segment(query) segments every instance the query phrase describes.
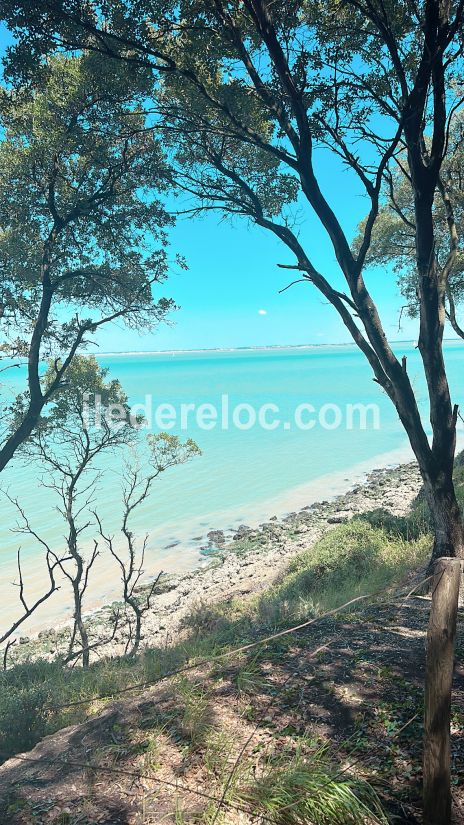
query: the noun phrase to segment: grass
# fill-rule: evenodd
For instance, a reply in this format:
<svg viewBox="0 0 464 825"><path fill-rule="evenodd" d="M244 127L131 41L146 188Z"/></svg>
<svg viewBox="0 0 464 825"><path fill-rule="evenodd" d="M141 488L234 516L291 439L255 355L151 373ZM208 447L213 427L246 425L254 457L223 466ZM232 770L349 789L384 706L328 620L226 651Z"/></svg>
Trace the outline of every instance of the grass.
<svg viewBox="0 0 464 825"><path fill-rule="evenodd" d="M174 699L176 706L176 715L179 719L179 730L182 737L188 740L193 749L203 745L210 729L210 721L211 715L209 697L204 685L198 684L187 678L181 677L174 683L173 690Z"/></svg>
<svg viewBox="0 0 464 825"><path fill-rule="evenodd" d="M190 639L170 648L149 648L134 661L122 658L95 663L88 670L64 668L59 660L52 662L37 660L19 664L0 674L0 757L2 761L18 752L30 749L44 736L68 724L81 721L101 705L91 700L96 696L113 696L119 690L141 682L152 681L185 663L210 657L221 650L241 645L268 633L342 604L355 596L374 592L398 580L409 570L426 561L430 552L431 538L420 510L407 519L382 518L381 512L334 527L311 548L294 558L282 580L257 597L211 606L200 605L193 610L186 624L191 628ZM259 689L256 661L247 658L245 663L236 673L236 687L239 694ZM189 701L185 685L178 686L180 704L185 706L185 727L200 725L195 716L203 706L203 700ZM90 704L67 710L54 710L53 706L88 699ZM275 649L276 656L288 642L284 639Z"/></svg>
<svg viewBox="0 0 464 825"><path fill-rule="evenodd" d="M373 824L388 823L376 794L368 783L343 773L331 763L326 748L308 752L301 744L295 754L284 752L266 764L252 785L239 794L257 813L261 813L277 825L346 825L354 825L368 821Z"/></svg>
<svg viewBox="0 0 464 825"><path fill-rule="evenodd" d="M46 735L70 724L80 722L102 707L103 700L134 684L153 681L167 672L239 646L340 605L357 596L376 592L401 580L406 573L428 562L432 541L429 518L424 501L419 497L409 516L399 518L378 510L330 529L318 542L294 558L280 581L258 596L214 605L196 605L185 623L189 638L170 648L149 648L132 661L124 658L96 662L88 670L64 668L61 661L31 661L16 665L0 675L0 761L31 748ZM366 782L341 772L327 750L310 748L300 742L290 751L277 748L270 755L244 764L228 790L227 799L241 800L278 825L386 822L375 794ZM187 753L198 753L215 789L221 794L233 763L234 738L215 728L212 715L214 699L203 684L181 677L169 683L173 709L163 718L153 719L153 731L136 731L135 743L151 767L158 765L158 737L166 731ZM226 679L237 702L245 703L265 690L266 681L262 671L262 650L218 662L211 670L212 680ZM291 635L267 646L264 659L268 665L277 661L292 643ZM459 500L464 503L464 463L459 463L456 470L456 486ZM203 825L210 823L215 809L208 806L197 821ZM179 803L175 822L191 821ZM86 704L62 710L54 706L84 700ZM127 741L113 750L115 759L131 746Z"/></svg>
<svg viewBox="0 0 464 825"><path fill-rule="evenodd" d="M372 825L387 825L388 821L382 809L378 796L369 783L345 773L331 761L328 746L316 748L303 740L295 747L283 749L278 755L264 753L260 759L250 756L243 759L231 775L234 754L233 741L222 733L211 732L207 740L203 763L210 776L210 790L215 792L218 798L232 805L251 809L257 818L266 817L264 821L284 825L357 825L368 822ZM196 825L210 825L214 821L219 824L229 822L227 804L216 820L217 803L210 802L195 819ZM178 801L175 822L180 825L192 821L184 813Z"/></svg>
<svg viewBox="0 0 464 825"><path fill-rule="evenodd" d="M396 534L390 532L383 526L373 526L361 518L357 518L330 531L312 548L296 557L290 564L288 573L280 585L261 598L259 608L261 614L275 614L277 621L285 619L298 620L304 616L315 615L338 606L358 596L376 592L402 577L409 570L426 561L430 552L430 537L426 534L409 541Z"/></svg>
<svg viewBox="0 0 464 825"><path fill-rule="evenodd" d="M292 560L286 574L281 581L258 596L214 606L197 606L184 623L191 628L194 638L213 641L218 645L241 644L260 629L264 631L281 628L339 606L357 596L373 593L402 578L408 571L426 563L431 551L431 537L429 533L416 529L415 537L408 539L403 537L403 524L382 524L378 513L376 525L363 518L356 518L331 530L315 544Z"/></svg>

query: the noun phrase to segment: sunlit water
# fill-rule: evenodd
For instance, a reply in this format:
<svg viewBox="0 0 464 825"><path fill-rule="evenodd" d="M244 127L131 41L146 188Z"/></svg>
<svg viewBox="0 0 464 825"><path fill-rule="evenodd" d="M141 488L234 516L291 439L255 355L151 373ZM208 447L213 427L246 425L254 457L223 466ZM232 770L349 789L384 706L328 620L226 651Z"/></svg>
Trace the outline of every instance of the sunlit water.
<svg viewBox="0 0 464 825"><path fill-rule="evenodd" d="M228 529L243 523L252 524L343 491L372 468L397 463L412 456L392 404L374 381L364 358L353 346L298 349L104 356L98 359L122 383L132 403L145 401L145 396L151 393L153 409L160 403L171 403L179 412L181 404L213 403L221 413L221 396L229 396L229 428L200 429L193 414L189 414L189 428L182 433L178 424L170 431L195 440L203 452L189 464L166 471L156 483L151 496L137 512L132 525L137 534L149 534L145 568L148 575L160 570L183 570L201 562L200 548L209 529ZM16 549L21 545L24 568L32 593L38 592L43 575L43 549L29 536L10 532L17 520L13 506L2 497L0 501L2 526L0 560L0 629L13 613ZM56 510L53 494L41 485L39 468L13 460L2 476L1 485L22 502L32 525L58 553L62 547L66 527ZM120 457L112 456L105 464L104 480L96 504L107 531L117 533L121 511ZM277 405L282 425L271 431L256 425L246 430L234 428L231 418L235 404L251 404L255 410L268 403ZM337 429L327 429L319 424L309 431L296 428L293 411L301 403L310 403L318 412L325 403L339 406L343 421ZM92 607L119 594L118 573L102 549L87 607ZM370 416L368 429L347 429L346 404L378 404L380 429L374 430ZM398 354L407 354L408 371L416 390L422 412L427 416L426 394L418 353L411 343L397 346ZM447 344L447 361L454 399L461 403L464 345ZM38 616L35 627L67 615L71 605L66 585ZM6 399L23 386L24 375L18 370L4 373L2 394Z"/></svg>

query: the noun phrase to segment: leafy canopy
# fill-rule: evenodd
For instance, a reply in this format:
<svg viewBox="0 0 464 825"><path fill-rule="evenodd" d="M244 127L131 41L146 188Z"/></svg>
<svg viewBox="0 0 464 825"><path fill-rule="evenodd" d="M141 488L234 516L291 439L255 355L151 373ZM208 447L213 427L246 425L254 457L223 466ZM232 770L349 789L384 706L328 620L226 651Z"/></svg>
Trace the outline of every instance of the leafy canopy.
<svg viewBox="0 0 464 825"><path fill-rule="evenodd" d="M148 88L145 72L109 66L96 54L77 57L56 56L48 60L37 88L3 93L0 116L4 137L0 144L0 257L3 348L8 355L27 352L30 329L39 314L45 286L50 290L51 304L42 339L46 354L68 348L84 328L91 331L114 314L141 329L163 318L173 305L169 299L153 300L152 285L165 279L168 267L166 230L172 223L159 198L165 187L165 165L161 145L146 128L142 103Z"/></svg>
<svg viewBox="0 0 464 825"><path fill-rule="evenodd" d="M367 264L387 267L392 266L398 277L399 286L407 302L408 313L415 318L418 314L417 276L416 263L416 228L414 208L414 194L410 180L405 172L405 158L401 158L399 166L390 175L384 186L383 201L372 235L372 240L367 259ZM435 250L439 267L442 271L448 262L451 244L456 241L456 253L453 258L448 276L447 291L448 315L454 304L460 304L464 298L464 122L462 113L457 113L449 133L448 150L441 169L439 190L435 193L433 206L435 237ZM455 239L451 234L449 206L455 230ZM359 244L365 224L361 224L359 237L354 244Z"/></svg>

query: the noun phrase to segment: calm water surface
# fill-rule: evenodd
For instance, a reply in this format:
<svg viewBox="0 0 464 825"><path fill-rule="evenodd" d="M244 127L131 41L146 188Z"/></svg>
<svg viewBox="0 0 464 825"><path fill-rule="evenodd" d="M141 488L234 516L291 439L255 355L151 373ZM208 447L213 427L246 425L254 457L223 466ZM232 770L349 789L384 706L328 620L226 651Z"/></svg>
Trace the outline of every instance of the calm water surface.
<svg viewBox="0 0 464 825"><path fill-rule="evenodd" d="M410 456L405 437L390 401L373 381L364 357L352 346L305 349L100 356L98 361L120 380L132 403L145 401L146 394L152 394L154 404L169 403L179 410L182 403L211 403L220 408L222 394L228 394L230 411L240 403L250 404L256 409L269 402L279 407L279 418L290 425L270 431L256 425L250 429L200 429L190 414L188 431L182 434L178 425L171 431L195 439L202 451L202 456L183 466L168 471L156 484L151 498L139 509L133 526L139 534L149 533L146 568L149 573L160 569L183 569L198 563L200 540L211 529L233 527L240 523L253 523L340 492L373 467L392 464ZM52 493L39 484L40 469L13 461L2 477L2 484L24 504L32 525L59 551L64 530ZM29 537L11 532L17 519L12 507L4 498L0 499L2 529L0 556L1 573L0 610L11 610L16 549L20 545L33 589L43 575L41 547ZM99 492L98 505L103 522L115 531L120 517L120 458L113 457L105 463L104 482ZM306 432L294 425L294 410L300 403L310 403L317 411L325 404L339 405L344 419L340 428L329 430L318 425ZM346 429L346 403L378 404L381 429ZM454 398L460 404L463 400L463 380L464 346L458 343L447 345L447 361ZM425 390L417 350L410 344L397 345L398 355L407 354L408 371L416 389L421 409L427 415ZM117 595L118 574L101 563L100 581L92 598L97 601ZM12 397L24 378L18 371L4 374L3 396ZM62 595L59 610L69 609L69 600Z"/></svg>

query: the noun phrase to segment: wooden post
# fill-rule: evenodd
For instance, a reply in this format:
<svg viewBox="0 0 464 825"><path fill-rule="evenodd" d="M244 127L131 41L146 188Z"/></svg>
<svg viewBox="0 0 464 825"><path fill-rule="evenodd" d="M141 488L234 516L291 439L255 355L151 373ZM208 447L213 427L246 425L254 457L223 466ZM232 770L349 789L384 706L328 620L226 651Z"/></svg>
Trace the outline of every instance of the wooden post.
<svg viewBox="0 0 464 825"><path fill-rule="evenodd" d="M461 563L460 559L443 557L437 560L435 567L432 594L432 601L427 639L424 730L423 785L424 825L451 825L450 728L451 696L454 662L454 651L459 593Z"/></svg>

